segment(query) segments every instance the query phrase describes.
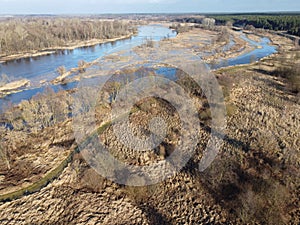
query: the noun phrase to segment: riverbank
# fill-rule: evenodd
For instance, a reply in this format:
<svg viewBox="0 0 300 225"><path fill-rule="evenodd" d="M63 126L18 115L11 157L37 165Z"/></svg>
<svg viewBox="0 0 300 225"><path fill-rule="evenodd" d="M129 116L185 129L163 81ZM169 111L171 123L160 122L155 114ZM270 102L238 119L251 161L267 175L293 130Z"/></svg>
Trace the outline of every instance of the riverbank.
<svg viewBox="0 0 300 225"><path fill-rule="evenodd" d="M4 63L10 61L22 59L31 58L42 56L49 55L56 53L57 51L72 50L77 49L75 48L89 47L101 44L118 41L118 40L122 40L127 39L131 37L137 33L133 33L119 37L110 39L95 39L87 41L82 41L69 43L67 46L59 46L51 48L43 49L38 51L34 51L17 54L5 56L0 56L0 63Z"/></svg>
<svg viewBox="0 0 300 225"><path fill-rule="evenodd" d="M26 79L23 79L21 80L10 82L2 86L0 86L0 97L7 95L14 92L15 91L19 91L17 90L23 87L29 86L30 85L30 81Z"/></svg>

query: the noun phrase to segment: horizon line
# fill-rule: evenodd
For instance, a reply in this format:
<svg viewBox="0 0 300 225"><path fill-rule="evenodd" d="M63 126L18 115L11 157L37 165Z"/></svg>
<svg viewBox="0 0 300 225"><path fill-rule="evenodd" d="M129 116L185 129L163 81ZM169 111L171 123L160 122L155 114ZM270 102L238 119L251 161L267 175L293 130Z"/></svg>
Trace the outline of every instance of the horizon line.
<svg viewBox="0 0 300 225"><path fill-rule="evenodd" d="M89 13L85 12L81 13L80 12L76 13L29 13L0 13L1 16L18 16L29 15L27 16L34 15L54 16L57 15L149 15L154 14L152 15L157 15L162 14L160 15L167 14L199 14L203 15L212 14L260 14L268 14L273 13L278 14L282 13L295 14L300 14L300 11L292 11L288 10L274 11L270 10L272 11L234 11L214 12L118 12L120 13L115 12L95 13Z"/></svg>

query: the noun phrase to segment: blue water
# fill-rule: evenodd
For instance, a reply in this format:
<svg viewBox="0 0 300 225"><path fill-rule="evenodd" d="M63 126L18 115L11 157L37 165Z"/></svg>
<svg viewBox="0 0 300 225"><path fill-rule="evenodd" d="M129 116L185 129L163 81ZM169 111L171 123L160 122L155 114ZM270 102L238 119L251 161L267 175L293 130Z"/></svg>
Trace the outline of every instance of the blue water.
<svg viewBox="0 0 300 225"><path fill-rule="evenodd" d="M128 49L128 47L136 46L142 43L146 38L150 38L156 41L163 39L165 37L175 37L177 33L165 27L153 25L151 26L145 26L139 27L138 35L131 38L108 43L100 44L90 47L85 47L79 48L72 50L58 51L57 53L45 56L23 59L15 60L0 64L0 74L6 74L10 77L17 78L15 79L25 78L31 80L38 80L36 78L47 79L50 75L52 79L54 75L55 76L54 72L58 67L63 65L68 69L72 68L77 67L79 61L84 60L90 62L95 60L107 53L115 49L116 50Z"/></svg>
<svg viewBox="0 0 300 225"><path fill-rule="evenodd" d="M245 54L241 55L237 57L224 60L220 60L219 62L213 64L209 64L210 68L213 69L217 69L229 66L242 65L257 61L263 58L272 54L276 53L277 51L276 47L274 46L269 45L271 41L267 38L261 38L260 42L256 42L252 40L251 40L244 35L241 35L241 38L248 42L251 46L255 47L255 49ZM260 46L262 48L257 48Z"/></svg>
<svg viewBox="0 0 300 225"><path fill-rule="evenodd" d="M70 69L78 66L78 62L82 60L89 62L93 61L107 54L123 50L127 50L144 43L146 38L156 41L162 40L164 38L172 38L176 36L176 32L160 25L152 25L150 26L143 26L139 27L137 35L130 38L113 42L95 45L96 46L78 48L73 50L60 51L54 54L31 58L15 60L0 64L0 74L6 74L10 77L12 77L17 80L26 78L31 81L31 88L20 92L8 95L0 100L0 109L3 109L9 103L17 104L23 100L27 100L38 93L43 91L48 87L40 85L40 81L50 81L57 77L55 71L58 67L63 65L68 69ZM64 85L50 85L55 91L60 90L68 90L77 86L77 82L75 82Z"/></svg>
<svg viewBox="0 0 300 225"><path fill-rule="evenodd" d="M165 67L161 67L159 68L155 71L156 73L157 74L165 77L170 80L174 81L178 79L177 74L177 69L175 68Z"/></svg>

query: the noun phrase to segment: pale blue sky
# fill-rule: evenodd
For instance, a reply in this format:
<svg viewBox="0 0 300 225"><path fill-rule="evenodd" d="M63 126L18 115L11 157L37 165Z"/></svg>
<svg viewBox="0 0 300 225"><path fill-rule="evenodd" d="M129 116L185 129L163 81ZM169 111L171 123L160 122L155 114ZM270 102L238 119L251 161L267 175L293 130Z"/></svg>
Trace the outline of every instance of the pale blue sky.
<svg viewBox="0 0 300 225"><path fill-rule="evenodd" d="M148 13L155 12L159 13L164 12L246 12L259 12L282 11L300 11L300 0L0 0L0 14L22 14L35 13L33 14L46 13L56 14L65 13L143 13Z"/></svg>

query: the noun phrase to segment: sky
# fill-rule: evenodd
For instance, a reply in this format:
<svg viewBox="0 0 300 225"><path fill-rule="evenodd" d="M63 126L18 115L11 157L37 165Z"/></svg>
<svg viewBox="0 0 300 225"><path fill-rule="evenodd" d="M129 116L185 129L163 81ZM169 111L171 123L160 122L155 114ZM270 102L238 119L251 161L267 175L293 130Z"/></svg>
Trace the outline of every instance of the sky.
<svg viewBox="0 0 300 225"><path fill-rule="evenodd" d="M284 11L300 11L300 0L0 0L0 14L80 14L124 13L180 13L193 12L197 13L220 12L261 12Z"/></svg>

